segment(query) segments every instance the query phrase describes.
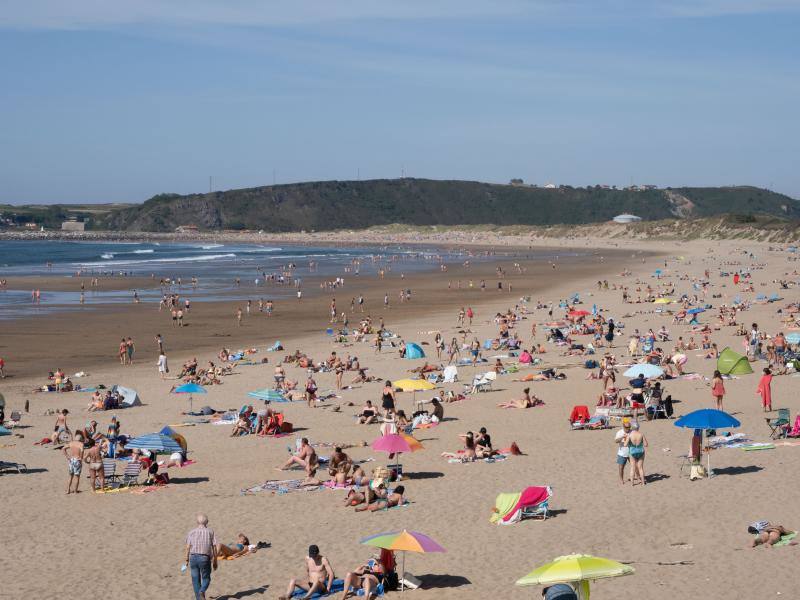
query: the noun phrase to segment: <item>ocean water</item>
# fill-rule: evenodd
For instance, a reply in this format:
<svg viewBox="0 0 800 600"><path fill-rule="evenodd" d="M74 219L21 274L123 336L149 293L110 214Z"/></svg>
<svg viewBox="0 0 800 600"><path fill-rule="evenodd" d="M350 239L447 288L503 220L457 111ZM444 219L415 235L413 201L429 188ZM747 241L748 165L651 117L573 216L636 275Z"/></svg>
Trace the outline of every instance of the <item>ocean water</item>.
<svg viewBox="0 0 800 600"><path fill-rule="evenodd" d="M160 279L181 280L182 286L173 285L168 289L194 301L229 299L285 298L296 293L292 285L265 285L262 274L277 274L292 266L293 277L303 279L311 276L333 279L337 277L375 276L380 268L411 272L438 268L440 261L459 259L462 255L452 251L438 249L412 250L396 247L328 247L291 245L283 246L253 244L93 242L50 240L0 241L0 279L12 276L58 276L71 277L81 273L86 280L85 305L80 307L79 281L75 279L75 292L44 292L39 305L32 304L30 290L0 290L0 320L45 312L75 310L94 305L132 302L134 289L130 288L117 291L92 292L87 280L94 276L153 276L155 289L135 290L142 302L158 302L163 292L157 287ZM190 283L192 277L198 277L198 286L194 289ZM241 280L241 286L233 285L236 278Z"/></svg>

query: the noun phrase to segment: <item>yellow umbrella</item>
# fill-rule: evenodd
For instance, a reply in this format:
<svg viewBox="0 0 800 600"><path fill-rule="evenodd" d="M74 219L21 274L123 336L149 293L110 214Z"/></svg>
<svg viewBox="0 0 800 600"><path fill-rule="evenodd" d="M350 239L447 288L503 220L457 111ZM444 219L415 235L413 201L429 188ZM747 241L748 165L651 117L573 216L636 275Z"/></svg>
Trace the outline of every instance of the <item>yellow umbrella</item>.
<svg viewBox="0 0 800 600"><path fill-rule="evenodd" d="M516 585L520 586L543 585L550 585L558 583L579 583L576 587L580 598L584 600L589 600L589 581L591 580L629 575L635 572L633 568L613 560L584 554L575 554L558 557L549 563L539 567L524 577L516 581Z"/></svg>
<svg viewBox="0 0 800 600"><path fill-rule="evenodd" d="M394 382L394 387L403 389L401 391L418 391L435 389L435 385L424 379L402 379Z"/></svg>

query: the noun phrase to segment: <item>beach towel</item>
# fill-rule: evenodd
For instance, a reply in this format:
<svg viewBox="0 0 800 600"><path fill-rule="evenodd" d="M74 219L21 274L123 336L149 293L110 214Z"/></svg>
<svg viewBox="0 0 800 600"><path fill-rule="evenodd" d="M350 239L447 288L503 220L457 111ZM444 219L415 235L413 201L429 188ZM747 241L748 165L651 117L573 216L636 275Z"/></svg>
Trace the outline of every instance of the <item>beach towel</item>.
<svg viewBox="0 0 800 600"><path fill-rule="evenodd" d="M497 510L489 520L493 523L500 521L508 523L514 520L516 513L527 507L534 507L549 499L551 493L550 488L542 486L529 486L518 494L499 494L494 505ZM514 503L509 505L510 498L514 497Z"/></svg>
<svg viewBox="0 0 800 600"><path fill-rule="evenodd" d="M181 465L175 465L173 464L168 466L167 468L177 467L180 468L184 468L193 465L197 461L191 460L186 460L188 461L184 461Z"/></svg>
<svg viewBox="0 0 800 600"><path fill-rule="evenodd" d="M310 598L315 599L326 597L343 592L344 588L344 581L341 579L334 579L331 589L327 594L314 593ZM300 598L305 596L305 592L299 588L296 588L291 597L294 598ZM383 584L379 584L377 588L373 593L378 596L384 596L384 591ZM364 594L363 590L358 590L355 596L363 596Z"/></svg>
<svg viewBox="0 0 800 600"><path fill-rule="evenodd" d="M303 485L303 479L296 479L292 480L268 481L239 491L241 495L248 495L266 491L280 495L292 492L311 491L319 489L322 486L310 485Z"/></svg>

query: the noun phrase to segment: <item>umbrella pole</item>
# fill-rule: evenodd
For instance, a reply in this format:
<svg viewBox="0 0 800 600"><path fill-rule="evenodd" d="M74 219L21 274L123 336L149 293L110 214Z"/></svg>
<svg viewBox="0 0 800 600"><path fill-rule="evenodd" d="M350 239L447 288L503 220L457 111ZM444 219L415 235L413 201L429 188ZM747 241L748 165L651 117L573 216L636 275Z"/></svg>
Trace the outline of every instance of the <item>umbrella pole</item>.
<svg viewBox="0 0 800 600"><path fill-rule="evenodd" d="M405 556L406 552L404 551L403 550L402 559L402 565L401 569L402 573L401 580L401 592L405 591L404 590L405 576L405 566L404 568L405 560Z"/></svg>

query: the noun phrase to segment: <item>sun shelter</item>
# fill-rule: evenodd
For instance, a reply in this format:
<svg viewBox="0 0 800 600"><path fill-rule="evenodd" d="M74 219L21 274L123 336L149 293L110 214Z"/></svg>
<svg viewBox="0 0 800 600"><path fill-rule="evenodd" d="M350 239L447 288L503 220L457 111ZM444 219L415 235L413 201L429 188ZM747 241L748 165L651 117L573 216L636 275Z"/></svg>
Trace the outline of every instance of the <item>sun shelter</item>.
<svg viewBox="0 0 800 600"><path fill-rule="evenodd" d="M425 354L421 346L416 343L411 342L406 344L406 348L405 359L415 359L424 358Z"/></svg>
<svg viewBox="0 0 800 600"><path fill-rule="evenodd" d="M721 374L730 375L740 375L753 373L752 367L746 357L735 352L727 346L720 354L717 363L717 369Z"/></svg>
<svg viewBox="0 0 800 600"><path fill-rule="evenodd" d="M121 398L121 406L126 408L136 406L141 406L142 404L137 392L133 389L117 385L111 390L117 392Z"/></svg>

